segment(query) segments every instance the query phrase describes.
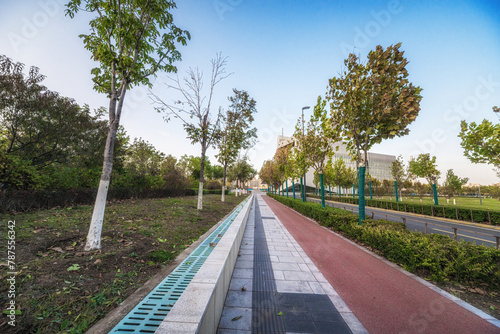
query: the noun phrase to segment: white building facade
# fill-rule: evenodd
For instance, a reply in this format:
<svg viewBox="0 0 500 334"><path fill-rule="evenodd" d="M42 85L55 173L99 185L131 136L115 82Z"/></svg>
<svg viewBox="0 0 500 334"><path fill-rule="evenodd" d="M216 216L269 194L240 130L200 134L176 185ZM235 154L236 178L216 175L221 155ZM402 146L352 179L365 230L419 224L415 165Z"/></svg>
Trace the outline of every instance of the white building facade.
<svg viewBox="0 0 500 334"><path fill-rule="evenodd" d="M396 156L368 152L368 173L373 177L381 181L385 179L389 180L393 179L391 172L392 163L396 160ZM348 152L345 144L338 142L333 145L339 147L338 151L335 152L331 162L335 162L336 159L342 158L345 162L347 167L351 167L356 170L356 162L351 160L352 159ZM295 141L294 137L290 137L279 135L277 139L277 149L290 145L294 145ZM310 187L315 187L313 180L314 180L314 170L311 166L306 174L306 184Z"/></svg>

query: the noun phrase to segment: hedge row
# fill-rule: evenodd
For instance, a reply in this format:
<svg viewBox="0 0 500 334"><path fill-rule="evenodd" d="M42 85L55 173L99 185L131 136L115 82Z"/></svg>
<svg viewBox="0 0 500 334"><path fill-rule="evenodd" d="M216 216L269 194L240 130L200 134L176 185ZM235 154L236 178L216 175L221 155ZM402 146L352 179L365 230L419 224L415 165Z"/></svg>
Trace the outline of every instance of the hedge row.
<svg viewBox="0 0 500 334"><path fill-rule="evenodd" d="M203 189L203 193L204 195L209 194L216 194L221 195L222 193L222 189L218 189L214 190L215 189L210 190L206 189ZM190 189L194 191L195 195L199 194L198 193L198 189ZM230 190L226 189L225 192L226 195L228 195Z"/></svg>
<svg viewBox="0 0 500 334"><path fill-rule="evenodd" d="M269 196L305 215L316 220L322 225L342 233L348 237L376 249L389 260L400 265L407 271L427 275L433 280L438 282L453 281L475 287L487 284L491 290L500 290L500 250L473 244L463 241L456 241L444 235L419 233L406 230L405 226L401 223L379 220L374 221L367 219L363 225L359 226L357 216L347 211L336 208L328 207L322 208L321 204L273 195Z"/></svg>
<svg viewBox="0 0 500 334"><path fill-rule="evenodd" d="M34 210L53 208L58 206L63 207L79 205L90 205L94 203L98 189L83 189L84 190L32 191L23 191L19 190L13 191L4 191L0 192L0 213L14 212L24 212ZM195 192L191 189L141 189L119 188L110 188L107 197L108 200L119 200L131 198L160 198L186 196L194 196Z"/></svg>
<svg viewBox="0 0 500 334"><path fill-rule="evenodd" d="M500 211L494 211L468 208L457 206L449 206L421 204L398 203L391 201L365 199L366 206L374 207L398 211L404 212L408 212L426 215L473 222L480 223L485 223L493 225L500 225ZM359 198L326 196L325 199L343 203L358 204ZM316 198L320 198L320 196L312 195L308 195L308 197Z"/></svg>

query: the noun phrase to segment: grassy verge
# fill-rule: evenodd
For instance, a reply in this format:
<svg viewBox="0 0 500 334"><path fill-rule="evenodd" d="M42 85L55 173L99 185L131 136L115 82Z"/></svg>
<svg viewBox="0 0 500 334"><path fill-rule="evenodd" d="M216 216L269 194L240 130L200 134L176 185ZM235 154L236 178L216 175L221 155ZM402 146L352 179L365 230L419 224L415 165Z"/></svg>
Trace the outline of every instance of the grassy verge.
<svg viewBox="0 0 500 334"><path fill-rule="evenodd" d="M463 207L471 209L488 210L499 210L500 206L500 200L493 198L482 198L482 204L481 206L479 198L464 197L460 197L456 196L455 199L455 205L453 202L453 198L442 197L438 197L439 205L445 206L458 207ZM419 196L403 196L403 201L400 200L400 203L413 204L417 203L421 203L425 205L434 205L433 197L423 197L421 202ZM385 196L378 198L386 201L392 201L396 203L395 197Z"/></svg>
<svg viewBox="0 0 500 334"><path fill-rule="evenodd" d="M500 225L500 212L498 203L494 210L479 208L481 209L463 206L445 204L436 206L432 204L434 202L421 203L419 200L411 201L406 200L397 202L395 200L375 199L371 200L365 197L366 206L392 210L397 211L415 213L425 215L472 222L495 225ZM353 198L348 196L342 197L333 197L325 196L325 199L343 203L358 204L358 197ZM308 194L308 197L316 198L320 199L320 196Z"/></svg>
<svg viewBox="0 0 500 334"><path fill-rule="evenodd" d="M128 200L111 203L107 206L102 237L102 251L86 253L83 248L92 212L92 206L82 206L39 211L13 215L0 215L2 242L2 264L5 269L7 249L7 221L15 219L16 245L16 305L19 311L16 317L16 327L9 326L7 317L3 314L0 324L0 333L82 333L119 304L151 277L234 208L244 197L226 196L226 203L221 203L219 195L205 195L204 200L204 210L197 212L197 198L192 196L179 198ZM0 302L4 311L9 303L8 294L7 270L2 270L0 278Z"/></svg>
<svg viewBox="0 0 500 334"><path fill-rule="evenodd" d="M500 302L498 296L500 296L500 250L461 241L456 241L446 236L434 234L427 235L406 230L404 224L382 220L367 220L362 226L358 225L358 216L344 210L330 207L322 208L320 203L304 202L280 196L269 195L280 202L313 219L322 225L340 233L349 238L369 248L377 253L407 270L424 278L452 287L457 295L461 291L475 293L485 297L477 306L495 316L500 317Z"/></svg>

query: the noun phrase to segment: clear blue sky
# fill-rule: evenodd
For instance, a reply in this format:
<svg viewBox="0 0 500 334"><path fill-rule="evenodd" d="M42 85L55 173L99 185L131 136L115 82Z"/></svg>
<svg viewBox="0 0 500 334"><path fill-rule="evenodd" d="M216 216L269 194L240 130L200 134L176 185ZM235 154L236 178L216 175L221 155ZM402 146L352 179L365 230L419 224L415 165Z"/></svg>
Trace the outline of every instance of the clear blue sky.
<svg viewBox="0 0 500 334"><path fill-rule="evenodd" d="M457 137L460 119L479 122L484 118L499 122L491 110L492 106L500 104L500 2L495 0L445 1L270 1L243 0L191 1L179 1L174 16L178 26L191 31L192 39L186 47L180 48L184 59L178 64L180 77L189 66L204 68L209 75L209 61L218 51L229 57L227 70L234 73L216 89L215 107L228 105L227 99L233 87L246 90L256 99L258 112L255 124L258 128L259 142L249 154L256 169L260 169L263 161L274 156L277 134L291 135L303 106L313 106L318 95L324 95L328 80L339 72L347 52L356 52L363 57L378 44L385 47L400 42L410 63L408 67L411 82L423 88L420 116L412 125L408 136L389 140L373 148L373 152L404 156L406 161L411 156L429 152L436 156L443 180L447 169L453 168L458 175L470 177L470 182L488 184L499 181L491 166L471 164L464 156ZM72 20L64 16L64 0L3 0L0 15L0 53L26 64L38 66L47 77L45 84L51 89L74 98L81 104L87 103L92 107L107 106L106 98L92 90L90 70L94 65L77 34L88 32L89 15L79 15ZM128 95L122 123L131 137L143 137L165 153L179 157L184 154L200 155L199 145L191 145L179 123L164 123L161 115L155 112L145 89L139 87ZM160 83L153 90L166 100L176 97ZM213 163L215 150L208 152Z"/></svg>

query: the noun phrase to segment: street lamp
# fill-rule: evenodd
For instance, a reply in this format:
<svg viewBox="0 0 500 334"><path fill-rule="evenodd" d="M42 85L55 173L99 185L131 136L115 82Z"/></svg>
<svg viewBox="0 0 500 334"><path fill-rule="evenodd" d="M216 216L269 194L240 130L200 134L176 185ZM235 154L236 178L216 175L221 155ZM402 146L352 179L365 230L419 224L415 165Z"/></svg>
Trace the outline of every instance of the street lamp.
<svg viewBox="0 0 500 334"><path fill-rule="evenodd" d="M500 119L500 108L495 106L495 107L492 108L494 113L496 114L499 119Z"/></svg>
<svg viewBox="0 0 500 334"><path fill-rule="evenodd" d="M304 138L304 122L305 124L304 117L304 110L309 109L310 109L310 106L306 106L302 108L302 135ZM306 182L306 168L304 171L304 177L303 175L304 183L304 202L306 198L306 191L307 187Z"/></svg>

